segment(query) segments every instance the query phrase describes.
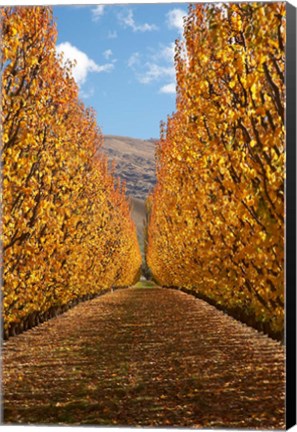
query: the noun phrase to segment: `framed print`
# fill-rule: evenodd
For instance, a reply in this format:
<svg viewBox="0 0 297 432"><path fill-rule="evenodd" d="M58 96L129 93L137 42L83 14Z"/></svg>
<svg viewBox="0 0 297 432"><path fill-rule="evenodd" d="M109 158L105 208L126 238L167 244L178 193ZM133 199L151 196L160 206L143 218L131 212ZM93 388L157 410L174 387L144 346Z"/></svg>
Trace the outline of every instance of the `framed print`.
<svg viewBox="0 0 297 432"><path fill-rule="evenodd" d="M64 4L1 5L2 147L1 187L2 219L2 412L1 423L4 430L12 425L147 428L286 430L296 425L296 8L286 1L233 2Z"/></svg>

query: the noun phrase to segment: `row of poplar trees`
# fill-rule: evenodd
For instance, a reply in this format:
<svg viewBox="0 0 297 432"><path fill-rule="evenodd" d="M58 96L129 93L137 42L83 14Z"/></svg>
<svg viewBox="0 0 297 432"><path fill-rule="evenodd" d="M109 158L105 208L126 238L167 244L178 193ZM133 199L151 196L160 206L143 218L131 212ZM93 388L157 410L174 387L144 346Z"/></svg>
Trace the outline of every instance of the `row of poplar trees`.
<svg viewBox="0 0 297 432"><path fill-rule="evenodd" d="M112 287L132 285L139 275L141 259L134 225L130 217L129 203L125 200L125 188L116 183L107 167L107 162L99 150L102 143L102 135L96 123L95 112L85 107L78 97L78 88L71 74L71 65L62 67L56 52L57 32L50 7L6 7L1 9L2 19L2 101L3 245L3 309L5 333L9 334L16 325L26 327L28 318L37 315L44 318L49 311Z"/></svg>
<svg viewBox="0 0 297 432"><path fill-rule="evenodd" d="M284 80L285 58L285 30L286 7L284 2L275 3L199 4L191 7L184 23L184 41L177 43L175 60L177 84L176 111L161 128L161 137L157 147L157 185L147 203L150 213L148 232L147 261L154 277L161 285L183 287L195 292L273 334L280 336L283 331L284 296L284 196L285 130L284 126L285 106Z"/></svg>

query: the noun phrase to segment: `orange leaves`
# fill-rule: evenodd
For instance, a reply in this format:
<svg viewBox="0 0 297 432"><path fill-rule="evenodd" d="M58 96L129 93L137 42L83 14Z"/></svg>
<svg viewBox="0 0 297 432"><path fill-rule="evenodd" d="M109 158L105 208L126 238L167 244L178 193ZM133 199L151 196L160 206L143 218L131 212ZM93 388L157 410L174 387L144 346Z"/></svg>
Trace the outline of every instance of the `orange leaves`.
<svg viewBox="0 0 297 432"><path fill-rule="evenodd" d="M272 331L281 331L283 327L283 301L284 147L285 139L283 125L284 99L284 64L285 6L281 3L268 4L228 4L223 7L196 5L190 9L186 27L184 48L179 44L176 59L177 83L177 112L167 120L167 130L164 125L157 151L158 183L151 199L152 205L148 235L147 261L155 278L165 285L177 285L194 289L230 308L244 305L246 314L253 316L256 321L265 315L265 321Z"/></svg>
<svg viewBox="0 0 297 432"><path fill-rule="evenodd" d="M77 297L116 285L127 286L134 282L141 264L141 258L135 231L124 192L119 190L106 167L106 163L98 152L102 142L102 136L98 128L94 111L85 108L78 98L78 87L61 66L55 55L56 32L50 8L42 7L18 8L2 8L3 16L5 61L2 74L3 114L3 188L4 256L3 289L5 328L12 322L17 322L29 313L48 310L52 306L65 304Z"/></svg>

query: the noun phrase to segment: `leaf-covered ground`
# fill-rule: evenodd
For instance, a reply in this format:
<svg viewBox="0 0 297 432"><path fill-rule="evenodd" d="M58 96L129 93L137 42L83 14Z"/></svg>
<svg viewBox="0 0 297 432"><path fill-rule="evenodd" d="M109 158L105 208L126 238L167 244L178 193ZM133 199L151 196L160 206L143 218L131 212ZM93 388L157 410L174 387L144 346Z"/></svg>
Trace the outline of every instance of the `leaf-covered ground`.
<svg viewBox="0 0 297 432"><path fill-rule="evenodd" d="M4 423L88 425L158 426L284 429L284 350L280 344L238 322L204 302L180 291L157 288L132 288L117 291L81 304L64 314L3 343L3 383Z"/></svg>

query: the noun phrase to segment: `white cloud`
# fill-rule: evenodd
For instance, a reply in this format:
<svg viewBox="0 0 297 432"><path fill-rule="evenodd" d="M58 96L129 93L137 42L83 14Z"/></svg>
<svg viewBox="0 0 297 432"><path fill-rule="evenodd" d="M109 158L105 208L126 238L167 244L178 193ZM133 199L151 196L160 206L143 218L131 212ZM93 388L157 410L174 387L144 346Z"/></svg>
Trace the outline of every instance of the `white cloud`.
<svg viewBox="0 0 297 432"><path fill-rule="evenodd" d="M160 82L162 85L159 91L160 93L171 94L175 93L175 75L176 75L174 63L175 44L172 43L168 45L160 45L158 50L154 49L150 49L148 54L136 52L133 53L128 60L127 64L134 72L137 80L141 83L145 85L155 82Z"/></svg>
<svg viewBox="0 0 297 432"><path fill-rule="evenodd" d="M161 55L168 61L174 63L175 49L175 43L173 42L169 45L164 47L161 51Z"/></svg>
<svg viewBox="0 0 297 432"><path fill-rule="evenodd" d="M111 49L107 49L107 50L103 52L103 54L104 58L108 60L110 58L113 56L113 53Z"/></svg>
<svg viewBox="0 0 297 432"><path fill-rule="evenodd" d="M96 22L97 21L98 21L103 14L104 12L104 5L96 5L96 7L91 10L92 14L92 20Z"/></svg>
<svg viewBox="0 0 297 432"><path fill-rule="evenodd" d="M183 28L184 24L183 19L187 14L184 10L180 9L172 9L172 10L168 12L166 16L167 20L167 24L169 28L173 29L177 29L182 36L183 32Z"/></svg>
<svg viewBox="0 0 297 432"><path fill-rule="evenodd" d="M138 79L141 83L146 84L166 78L174 78L175 76L175 70L174 66L165 66L159 65L155 63L151 63L147 62L145 65L145 71L141 73L138 73Z"/></svg>
<svg viewBox="0 0 297 432"><path fill-rule="evenodd" d="M129 67L134 69L136 65L137 66L140 65L140 54L137 52L136 52L132 54L128 60L127 64L128 64Z"/></svg>
<svg viewBox="0 0 297 432"><path fill-rule="evenodd" d="M158 51L157 49L151 50L151 58L156 62L167 62L171 64L174 64L175 49L175 43L173 42L168 45L166 45L160 44Z"/></svg>
<svg viewBox="0 0 297 432"><path fill-rule="evenodd" d="M130 56L127 63L134 73L137 80L142 84L147 85L153 83L160 83L160 93L171 94L175 94L175 81L176 73L174 63L175 47L175 43L171 43L168 45L159 45L158 49L148 48L148 51L143 53L135 52Z"/></svg>
<svg viewBox="0 0 297 432"><path fill-rule="evenodd" d="M174 82L163 86L162 88L161 86L160 93L171 94L175 94L176 92L176 83Z"/></svg>
<svg viewBox="0 0 297 432"><path fill-rule="evenodd" d="M109 39L116 39L118 37L117 32L118 31L113 30L115 31L109 31L107 37Z"/></svg>
<svg viewBox="0 0 297 432"><path fill-rule="evenodd" d="M99 73L104 72L108 72L112 70L114 66L109 63L102 65L97 64L84 53L74 46L69 42L65 42L58 45L56 48L57 55L58 54L64 53L63 60L64 64L68 59L72 62L75 61L76 63L72 70L73 76L77 84L80 86L85 83L88 73L93 72Z"/></svg>
<svg viewBox="0 0 297 432"><path fill-rule="evenodd" d="M134 19L133 12L130 8L126 13L122 13L118 15L118 18L120 22L125 28L129 27L130 28L135 32L143 32L157 30L157 26L153 24L143 23L145 24L137 24Z"/></svg>

